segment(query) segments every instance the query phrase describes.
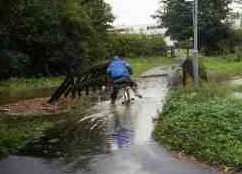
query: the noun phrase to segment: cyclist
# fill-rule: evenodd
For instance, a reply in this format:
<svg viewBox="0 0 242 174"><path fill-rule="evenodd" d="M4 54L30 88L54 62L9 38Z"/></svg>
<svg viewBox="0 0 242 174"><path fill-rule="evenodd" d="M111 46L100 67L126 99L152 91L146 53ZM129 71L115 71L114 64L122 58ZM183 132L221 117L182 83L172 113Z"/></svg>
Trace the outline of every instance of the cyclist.
<svg viewBox="0 0 242 174"><path fill-rule="evenodd" d="M113 86L112 90L111 99L111 103L114 104L116 104L115 103L119 90L127 85L131 87L134 92L135 92L136 96L140 97L142 96L137 93L137 84L132 80L130 76L131 76L133 72L131 66L124 60L124 56L120 54L118 55L113 57L107 69L107 72L108 76L111 80Z"/></svg>

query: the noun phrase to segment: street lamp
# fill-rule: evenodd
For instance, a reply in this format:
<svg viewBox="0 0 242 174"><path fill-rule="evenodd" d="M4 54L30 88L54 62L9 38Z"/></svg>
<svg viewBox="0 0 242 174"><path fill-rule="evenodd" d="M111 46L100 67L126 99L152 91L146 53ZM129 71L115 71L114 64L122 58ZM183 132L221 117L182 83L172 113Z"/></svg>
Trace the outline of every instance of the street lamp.
<svg viewBox="0 0 242 174"><path fill-rule="evenodd" d="M199 73L198 56L198 0L185 0L185 2L194 2L193 7L193 18L194 34L194 42L193 46L194 44L193 51L193 69L194 81L194 85L197 86L198 86L199 82Z"/></svg>

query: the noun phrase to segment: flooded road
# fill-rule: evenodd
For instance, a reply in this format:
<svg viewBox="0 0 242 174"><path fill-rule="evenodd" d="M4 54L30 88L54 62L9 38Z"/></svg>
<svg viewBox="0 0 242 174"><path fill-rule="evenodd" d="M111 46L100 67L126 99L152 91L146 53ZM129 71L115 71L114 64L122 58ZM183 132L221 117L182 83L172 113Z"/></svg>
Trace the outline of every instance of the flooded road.
<svg viewBox="0 0 242 174"><path fill-rule="evenodd" d="M217 172L215 170L187 161L177 159L152 139L152 133L154 128L155 120L161 111L168 91L166 77L164 76L166 72L159 68L155 68L144 75L145 78L140 78L139 83L140 92L143 96L143 99L136 99L131 105L122 105L120 102L113 106L108 102L102 102L84 112L76 111L67 116L66 119L59 122L52 128L48 130L42 135L26 144L26 147L19 152L18 156L12 156L0 162L0 174L62 174L66 173L75 174L212 174Z"/></svg>

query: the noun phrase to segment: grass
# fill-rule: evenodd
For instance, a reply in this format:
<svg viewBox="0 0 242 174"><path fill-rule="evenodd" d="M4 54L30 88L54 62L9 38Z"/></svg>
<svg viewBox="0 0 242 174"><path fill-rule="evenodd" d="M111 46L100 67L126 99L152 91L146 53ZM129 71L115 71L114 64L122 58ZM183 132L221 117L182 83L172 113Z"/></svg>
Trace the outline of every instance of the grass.
<svg viewBox="0 0 242 174"><path fill-rule="evenodd" d="M29 78L27 79L23 78L17 79L13 79L2 81L0 81L0 92L12 90L17 91L33 89L40 88L46 88L55 87L59 85L63 80L63 77L44 77L40 78Z"/></svg>
<svg viewBox="0 0 242 174"><path fill-rule="evenodd" d="M209 162L211 164L222 165L230 167L237 167L242 165L242 129L241 125L242 119L242 101L230 97L231 92L229 88L216 85L207 85L196 89L179 89L171 91L163 112L160 117L154 133L154 136L157 141L164 145L164 144L172 150L185 152L184 153L195 157L201 160Z"/></svg>
<svg viewBox="0 0 242 174"><path fill-rule="evenodd" d="M132 65L134 73L134 75L132 75L136 78L139 77L142 73L154 67L170 64L172 61L172 59L170 58L155 56L154 57L140 58L132 58L128 59L128 62Z"/></svg>
<svg viewBox="0 0 242 174"><path fill-rule="evenodd" d="M221 57L201 57L203 62L207 68L212 74L210 75L214 76L212 78L218 81L221 80L226 80L234 76L241 76L242 74L242 61L235 61L233 60L233 56L229 57L225 57L219 56Z"/></svg>

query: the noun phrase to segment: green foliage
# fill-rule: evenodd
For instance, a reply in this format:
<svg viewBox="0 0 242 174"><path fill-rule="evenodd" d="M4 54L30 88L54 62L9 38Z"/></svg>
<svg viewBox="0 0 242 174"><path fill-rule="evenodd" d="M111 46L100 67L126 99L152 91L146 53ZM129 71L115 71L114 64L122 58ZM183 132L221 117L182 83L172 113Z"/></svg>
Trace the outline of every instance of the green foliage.
<svg viewBox="0 0 242 174"><path fill-rule="evenodd" d="M233 30L230 35L230 37L226 40L221 43L224 43L224 47L228 49L229 49L229 53L232 53L236 55L235 59L236 61L240 61L242 58L242 29L236 29L238 30Z"/></svg>
<svg viewBox="0 0 242 174"><path fill-rule="evenodd" d="M231 0L199 0L199 26L200 46L206 54L216 53L220 49L219 46L220 41L229 37L230 29L228 24L224 22L229 12L229 5L231 2ZM189 40L193 35L193 30L192 7L192 2L186 2L183 0L161 0L161 9L156 17L158 18L162 26L168 29L166 34L171 36L174 39L180 41Z"/></svg>
<svg viewBox="0 0 242 174"><path fill-rule="evenodd" d="M89 1L83 0L25 0L11 1L3 1L0 10L0 44L1 48L0 52L5 51L17 54L11 54L11 59L20 61L21 57L17 57L14 55L25 55L25 57L29 58L27 67L28 71L23 71L28 75L57 75L65 73L71 66L88 62L88 63L102 59L107 55L106 42L107 44L107 32L113 19L110 8L103 0L93 0ZM6 78L19 73L14 70L13 73L0 73L0 78ZM6 59L6 54L0 54L1 59ZM7 67L14 69L10 65L0 71L6 71Z"/></svg>
<svg viewBox="0 0 242 174"><path fill-rule="evenodd" d="M239 30L234 30L233 33L233 38L231 39L234 43L234 45L240 45L241 47L242 43L242 29L237 29Z"/></svg>
<svg viewBox="0 0 242 174"><path fill-rule="evenodd" d="M239 61L242 59L242 52L241 54L242 46L242 30L240 29L235 29L237 30L232 30L228 32L228 37L225 38L221 40L217 43L217 47L216 51L213 52L217 54L218 55L222 55L235 54L234 59L232 60Z"/></svg>
<svg viewBox="0 0 242 174"><path fill-rule="evenodd" d="M206 160L212 164L220 164L234 167L242 165L242 141L241 126L242 116L241 101L226 96L226 88L220 88L217 86L208 86L193 90L187 90L179 89L170 93L167 103L164 108L164 110L160 117L154 134L156 139L161 143L165 143L173 150L182 151L189 155L192 155L202 160Z"/></svg>
<svg viewBox="0 0 242 174"><path fill-rule="evenodd" d="M172 37L172 39L179 40L177 41L182 41L190 39L192 36L192 9L191 4L184 1L175 0L171 0L165 1L162 0L160 10L156 16L162 25L163 27L168 28L166 34Z"/></svg>
<svg viewBox="0 0 242 174"><path fill-rule="evenodd" d="M109 51L113 54L116 54L120 52L124 52L128 57L134 57L136 56L141 57L145 56L164 55L166 52L166 44L162 35L155 35L135 34L123 34L113 33L111 36L111 48L110 46L111 51Z"/></svg>

